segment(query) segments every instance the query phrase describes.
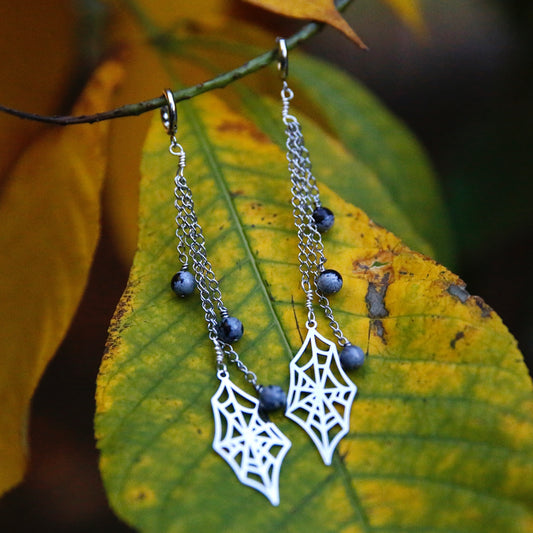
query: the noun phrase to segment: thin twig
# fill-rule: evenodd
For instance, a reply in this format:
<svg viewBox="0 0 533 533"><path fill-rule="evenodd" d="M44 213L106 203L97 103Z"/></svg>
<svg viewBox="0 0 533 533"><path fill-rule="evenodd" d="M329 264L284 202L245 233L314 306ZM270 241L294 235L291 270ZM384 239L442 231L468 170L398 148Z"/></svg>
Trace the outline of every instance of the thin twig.
<svg viewBox="0 0 533 533"><path fill-rule="evenodd" d="M7 107L0 104L0 111L23 119L59 125L68 125L98 122L123 117L140 115L163 106L166 102L163 96L132 104L128 104L111 110L90 115L70 116L48 116L25 112ZM237 68L217 76L209 80L187 88L173 92L175 102L186 100L211 90L225 87L235 81L247 75L255 72L267 66L277 59L277 48L254 58ZM324 25L323 23L310 22L286 40L287 49L292 49L314 35L321 30ZM339 0L336 8L340 11L347 7L351 0Z"/></svg>

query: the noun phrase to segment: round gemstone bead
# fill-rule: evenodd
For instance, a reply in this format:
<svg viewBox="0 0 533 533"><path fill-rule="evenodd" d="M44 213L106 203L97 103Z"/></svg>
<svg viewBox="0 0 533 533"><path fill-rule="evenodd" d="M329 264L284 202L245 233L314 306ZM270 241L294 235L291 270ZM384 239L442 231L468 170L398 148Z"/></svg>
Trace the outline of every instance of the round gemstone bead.
<svg viewBox="0 0 533 533"><path fill-rule="evenodd" d="M181 297L185 297L193 293L196 285L194 277L188 270L183 270L176 273L172 278L171 283L171 287L175 294Z"/></svg>
<svg viewBox="0 0 533 533"><path fill-rule="evenodd" d="M335 218L333 212L329 209L325 207L318 207L313 211L312 216L314 220L316 227L321 234L329 230L334 224Z"/></svg>
<svg viewBox="0 0 533 533"><path fill-rule="evenodd" d="M270 412L275 411L282 408L284 409L286 405L286 395L282 388L276 385L270 385L262 387L259 397L259 406L262 411L266 412Z"/></svg>
<svg viewBox="0 0 533 533"><path fill-rule="evenodd" d="M217 328L218 336L220 340L226 343L232 343L238 341L242 337L243 333L243 325L241 321L235 317L227 316L222 319L219 323Z"/></svg>
<svg viewBox="0 0 533 533"><path fill-rule="evenodd" d="M359 346L348 344L341 350L340 357L340 361L343 369L349 371L358 368L362 366L365 360L365 355L363 351Z"/></svg>
<svg viewBox="0 0 533 533"><path fill-rule="evenodd" d="M323 295L331 295L336 293L342 288L343 282L342 276L335 270L327 269L320 274L317 279L317 286L320 291Z"/></svg>

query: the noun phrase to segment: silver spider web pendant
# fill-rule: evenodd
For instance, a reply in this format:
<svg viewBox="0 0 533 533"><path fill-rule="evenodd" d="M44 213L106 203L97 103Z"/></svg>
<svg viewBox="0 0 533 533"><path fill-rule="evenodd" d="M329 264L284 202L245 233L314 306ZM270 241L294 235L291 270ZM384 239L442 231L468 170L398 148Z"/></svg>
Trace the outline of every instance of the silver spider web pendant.
<svg viewBox="0 0 533 533"><path fill-rule="evenodd" d="M326 465L330 465L335 448L339 442L349 431L350 412L357 390L356 386L342 369L336 345L317 332L316 328L311 327L302 346L290 363L290 387L288 393L286 416L300 425L312 439ZM311 357L306 356L305 352L310 349ZM323 348L319 347L317 340Z"/></svg>
<svg viewBox="0 0 533 533"><path fill-rule="evenodd" d="M290 441L273 423L263 420L258 411L259 401L234 385L227 374L220 377L221 383L211 402L214 416L215 430L213 448L232 468L240 482L257 490L265 495L274 506L279 505L279 476L282 462L291 445Z"/></svg>

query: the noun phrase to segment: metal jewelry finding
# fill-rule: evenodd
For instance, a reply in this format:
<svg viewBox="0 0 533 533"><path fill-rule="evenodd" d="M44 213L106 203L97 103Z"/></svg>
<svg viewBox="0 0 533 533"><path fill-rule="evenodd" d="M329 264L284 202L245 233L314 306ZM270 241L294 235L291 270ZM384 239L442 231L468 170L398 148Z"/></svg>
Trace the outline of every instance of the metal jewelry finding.
<svg viewBox="0 0 533 533"><path fill-rule="evenodd" d="M178 257L182 266L171 282L172 289L181 297L190 295L197 286L208 330L208 335L214 346L216 358L216 374L221 383L211 400L215 426L213 448L230 466L241 483L257 490L266 496L273 505L279 505L279 476L282 462L291 445L286 436L269 420L264 412L275 406L272 400L272 389L280 389L273 386L264 387L258 384L256 375L246 367L230 343L236 341L242 334L242 325L238 319L230 316L222 300L220 288L207 254L204 235L196 216L192 194L184 175L186 161L184 149L176 140L177 124L177 113L172 93L168 88L164 93L167 103L161 114L164 127L170 137L170 153L179 157L178 167L174 180L174 204L176 208L176 229ZM234 364L259 395L259 400L243 391L230 380L227 362ZM194 281L189 283L189 261L192 268Z"/></svg>

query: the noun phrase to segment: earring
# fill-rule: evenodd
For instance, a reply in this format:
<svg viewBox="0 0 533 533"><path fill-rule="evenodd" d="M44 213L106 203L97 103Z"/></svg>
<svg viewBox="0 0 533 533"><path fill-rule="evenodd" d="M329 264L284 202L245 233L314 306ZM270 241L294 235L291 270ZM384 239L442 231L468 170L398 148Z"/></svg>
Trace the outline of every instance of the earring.
<svg viewBox="0 0 533 533"><path fill-rule="evenodd" d="M306 297L307 317L307 335L300 349L290 363L290 385L288 393L286 416L301 426L308 434L316 446L325 464L331 464L333 453L338 443L349 432L350 412L358 388L344 372L362 366L365 356L361 348L350 343L344 335L335 319L328 298L340 290L343 283L342 276L335 270L323 268L326 261L321 235L334 225L334 213L321 205L318 187L311 170L311 163L298 120L289 113L290 102L294 95L286 80L288 73L288 54L285 40L278 37L278 68L283 84L281 93L283 121L285 125L288 167L290 173L293 214L298 236L298 258L302 287ZM333 334L342 350L339 355L336 345L318 332L314 308L315 296L327 319Z"/></svg>
<svg viewBox="0 0 533 533"><path fill-rule="evenodd" d="M195 214L192 194L184 175L185 161L185 152L176 139L177 125L177 112L172 92L168 88L163 94L167 102L161 111L162 122L170 138L170 153L179 157L178 169L174 179L174 204L177 210L176 221L177 250L181 268L171 281L172 290L180 297L190 296L197 287L205 317L209 337L214 346L216 357L216 374L221 383L211 400L214 419L214 433L213 448L230 466L241 483L257 490L266 496L273 505L279 505L279 475L282 462L291 445L289 440L268 418L268 412L285 407L286 397L281 387L259 385L255 374L247 368L231 345L242 337L243 331L242 323L237 318L230 316L223 303L220 288L211 264L208 260L203 232ZM235 385L230 379L227 362L233 363L244 375L246 381L254 387L259 399L248 394ZM193 273L189 272L189 259L192 267Z"/></svg>

